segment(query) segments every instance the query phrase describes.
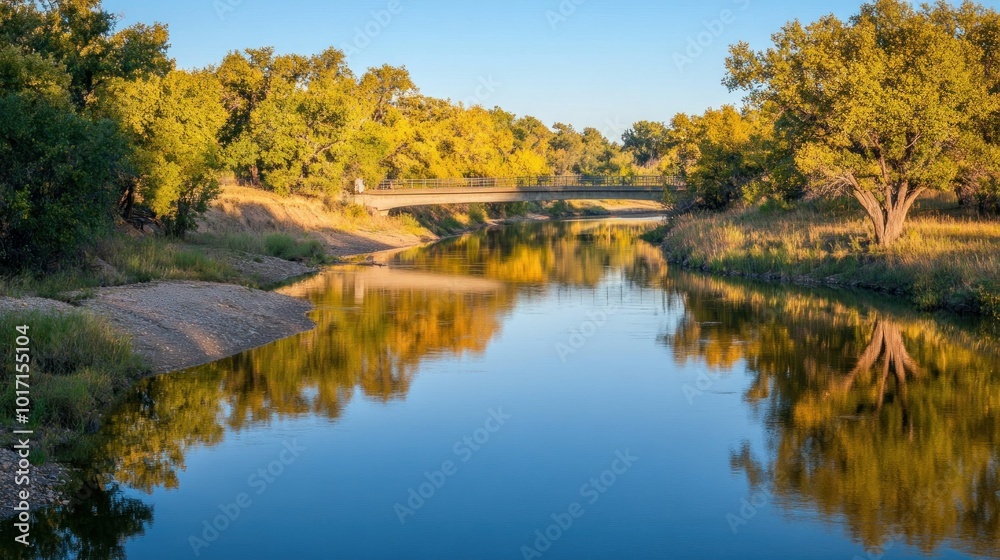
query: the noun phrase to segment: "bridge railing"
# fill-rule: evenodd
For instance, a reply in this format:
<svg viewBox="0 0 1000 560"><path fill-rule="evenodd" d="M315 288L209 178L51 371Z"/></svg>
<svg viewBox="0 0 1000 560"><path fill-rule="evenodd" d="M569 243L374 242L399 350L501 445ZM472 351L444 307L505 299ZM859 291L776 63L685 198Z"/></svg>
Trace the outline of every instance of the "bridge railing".
<svg viewBox="0 0 1000 560"><path fill-rule="evenodd" d="M510 177L502 178L454 178L432 179L395 179L382 181L376 189L383 190L453 188L517 188L540 187L676 187L683 186L682 180L677 176L646 175L632 176L586 175L560 175L554 176Z"/></svg>

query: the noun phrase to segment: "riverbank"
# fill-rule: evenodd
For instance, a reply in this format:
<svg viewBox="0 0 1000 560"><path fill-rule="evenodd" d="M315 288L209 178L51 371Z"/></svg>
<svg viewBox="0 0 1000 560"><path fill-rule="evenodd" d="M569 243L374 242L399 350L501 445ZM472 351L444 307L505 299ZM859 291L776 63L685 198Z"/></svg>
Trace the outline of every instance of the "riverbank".
<svg viewBox="0 0 1000 560"><path fill-rule="evenodd" d="M946 310L963 314L977 314L1000 319L1000 222L977 219L958 207L952 197L941 195L921 200L915 208L902 238L889 249L870 244L870 226L849 201L798 204L794 206L769 205L731 210L723 213L678 216L651 239L661 244L670 263L719 275L738 276L775 281L852 287L903 296L921 310Z"/></svg>
<svg viewBox="0 0 1000 560"><path fill-rule="evenodd" d="M16 327L26 326L28 369L25 387L30 400L27 425L16 425L12 398L4 398L0 407L4 428L1 440L6 454L15 442L10 434L14 428L33 429L31 459L34 465L46 464L32 479L30 506L43 507L64 501L59 487L69 480L68 469L58 463L85 435L98 430L104 411L137 380L148 375L183 369L219 359L313 328L313 322L305 315L313 306L306 300L230 284L189 281L161 281L102 288L75 305L43 298L0 298L0 332L14 334ZM0 484L0 503L9 504L16 494L17 487ZM3 356L13 356L14 336L0 340Z"/></svg>
<svg viewBox="0 0 1000 560"><path fill-rule="evenodd" d="M153 231L135 231L126 226L92 244L79 260L43 276L3 278L0 282L0 320L9 331L15 325L28 324L40 339L32 345L33 404L38 413L30 421L37 434L34 461L58 467L64 450L100 426L102 412L137 380L144 376L182 369L220 359L312 328L309 302L264 290L316 272L324 265L361 260L372 252L406 248L493 225L579 216L646 215L659 208L648 203L586 203L516 208L467 206L423 209L418 215L373 216L356 207L331 208L320 200L280 196L237 187L226 189L197 232L184 242L166 239ZM57 503L62 476L39 478L39 488L40 504ZM5 427L13 420L13 404L4 400L0 409ZM13 341L0 338L0 350L7 356ZM0 437L4 448L14 444L7 437Z"/></svg>

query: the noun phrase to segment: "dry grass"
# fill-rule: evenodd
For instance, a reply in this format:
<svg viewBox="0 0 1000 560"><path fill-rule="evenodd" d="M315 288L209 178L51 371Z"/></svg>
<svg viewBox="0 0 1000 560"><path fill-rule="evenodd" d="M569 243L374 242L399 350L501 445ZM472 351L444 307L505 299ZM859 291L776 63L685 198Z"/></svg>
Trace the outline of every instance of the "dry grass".
<svg viewBox="0 0 1000 560"><path fill-rule="evenodd" d="M790 208L774 204L722 213L681 217L662 235L669 260L716 273L797 280L809 280L850 285L906 295L922 309L948 309L965 312L976 312L1000 318L1000 223L963 216L947 198L937 197L924 201L914 212L901 239L888 249L870 244L872 227L849 202L803 204Z"/></svg>
<svg viewBox="0 0 1000 560"><path fill-rule="evenodd" d="M204 218L198 231L216 234L281 232L296 234L310 233L325 241L340 240L340 235L346 233L370 240L377 240L385 236L410 236L416 238L430 235L429 231L405 216L391 216L371 215L361 206L335 201L295 195L282 197L266 191L229 184L224 186L220 195Z"/></svg>
<svg viewBox="0 0 1000 560"><path fill-rule="evenodd" d="M68 301L89 297L92 288L144 282L161 279L196 280L219 282L245 282L234 268L225 261L198 248L159 237L150 236L135 238L119 233L115 233L91 242L79 258L65 263L60 268L41 274L23 273L16 275L0 276L0 296L20 297L37 296Z"/></svg>

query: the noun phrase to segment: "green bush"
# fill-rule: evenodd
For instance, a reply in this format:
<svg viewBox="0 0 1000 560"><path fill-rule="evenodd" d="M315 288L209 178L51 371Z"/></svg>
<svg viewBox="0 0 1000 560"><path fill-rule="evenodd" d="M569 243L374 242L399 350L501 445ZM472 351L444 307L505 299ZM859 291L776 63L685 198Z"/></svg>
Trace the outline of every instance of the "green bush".
<svg viewBox="0 0 1000 560"><path fill-rule="evenodd" d="M565 201L559 200L552 203L546 210L547 214L552 217L563 217L572 214L572 207Z"/></svg>
<svg viewBox="0 0 1000 560"><path fill-rule="evenodd" d="M978 300L981 314L994 319L1000 321L1000 284L995 282L988 286L981 286L978 291Z"/></svg>
<svg viewBox="0 0 1000 560"><path fill-rule="evenodd" d="M505 216L523 216L527 214L531 211L538 211L538 203L534 202L518 201L520 202L514 202L503 204Z"/></svg>
<svg viewBox="0 0 1000 560"><path fill-rule="evenodd" d="M287 260L323 260L325 253L322 243L314 239L299 240L288 234L274 233L267 236L264 240L265 254Z"/></svg>
<svg viewBox="0 0 1000 560"><path fill-rule="evenodd" d="M117 191L115 187L116 169L126 150L125 143L108 121L92 122L78 115L69 107L47 99L15 93L0 97L0 267L9 270L47 267L61 257L74 254L80 246L97 232L109 227Z"/></svg>
<svg viewBox="0 0 1000 560"><path fill-rule="evenodd" d="M470 204L468 210L468 214L470 222L476 224L481 224L485 223L487 218L486 213L482 206L478 204Z"/></svg>
<svg viewBox="0 0 1000 560"><path fill-rule="evenodd" d="M439 222L439 228L446 233L451 233L462 230L466 227L462 223L457 220L454 216L449 215Z"/></svg>

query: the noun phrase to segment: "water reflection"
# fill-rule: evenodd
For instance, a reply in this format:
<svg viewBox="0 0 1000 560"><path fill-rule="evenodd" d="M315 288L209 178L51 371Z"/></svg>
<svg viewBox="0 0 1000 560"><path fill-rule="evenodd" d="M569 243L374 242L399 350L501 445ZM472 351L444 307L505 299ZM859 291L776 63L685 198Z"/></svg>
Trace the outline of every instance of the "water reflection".
<svg viewBox="0 0 1000 560"><path fill-rule="evenodd" d="M480 232L396 254L387 268L338 267L283 291L313 301L316 329L207 366L146 380L109 416L92 442L88 467L105 479L146 492L181 486L179 474L193 448L216 446L232 435L279 419L312 417L335 423L353 398L391 404L405 399L422 367L433 361L483 354L502 333L509 317L552 291L594 289L610 276L623 277L631 288L664 290L673 308L657 344L654 326L643 335L650 352L639 357L656 363L667 351L679 365L691 363L725 376L750 376L743 398L755 424L765 426L768 436L762 443L744 443L731 450L730 468L756 489L768 489L778 507L791 514L816 516L873 550L900 541L934 553L943 545L983 555L996 554L1000 536L1000 379L998 346L994 333L849 294L738 282L670 271L659 249L637 240L650 224L571 222L526 225ZM153 521L153 507L119 493L114 487L67 509L40 515L34 526L39 558L124 558L122 543L146 530ZM7 535L0 554L23 554ZM569 405L559 414L592 414ZM583 372L601 377L609 372L597 370ZM682 422L663 429L685 430Z"/></svg>
<svg viewBox="0 0 1000 560"><path fill-rule="evenodd" d="M785 288L778 289L690 276L675 277L674 286L685 295L686 315L675 330L663 337L677 360L697 359L717 370L729 371L742 361L754 380L744 397L773 436L759 449L747 443L732 453L731 466L745 475L753 487L770 489L787 512L815 512L831 523L846 525L852 537L873 551L902 542L931 553L943 544L981 555L996 554L1000 539L1000 448L1000 375L995 343L964 329L901 310L856 300L852 306L827 295Z"/></svg>
<svg viewBox="0 0 1000 560"><path fill-rule="evenodd" d="M32 521L30 533L31 548L15 543L14 538L19 533L9 521L0 525L0 550L2 558L19 559L58 559L75 558L90 560L116 560L125 559L124 543L129 538L142 534L153 520L153 508L139 500L124 496L115 486L108 490L90 490L80 494L78 499L62 511L49 511L36 514Z"/></svg>
<svg viewBox="0 0 1000 560"><path fill-rule="evenodd" d="M389 268L338 268L282 290L286 294L310 299L317 308L311 316L318 326L311 331L183 373L162 376L142 382L133 395L104 423L100 456L114 459L108 468L119 482L149 492L156 487L176 488L188 448L218 444L227 431L237 431L278 418L311 414L335 420L358 390L366 397L384 402L404 398L422 361L439 356L452 357L482 352L501 331L502 318L513 309L519 298L532 295L528 284L537 283L545 290L562 285L589 286L614 269L637 281L648 282L667 271L661 252L636 240L649 226L585 222L519 226L471 234L398 254Z"/></svg>
<svg viewBox="0 0 1000 560"><path fill-rule="evenodd" d="M661 251L652 245L639 241L638 237L652 228L649 222L609 222L577 221L514 225L447 240L430 246L412 249L396 255L396 263L420 269L458 275L474 275L517 285L594 287L611 271L621 271L630 282L648 287L664 276L668 267Z"/></svg>

